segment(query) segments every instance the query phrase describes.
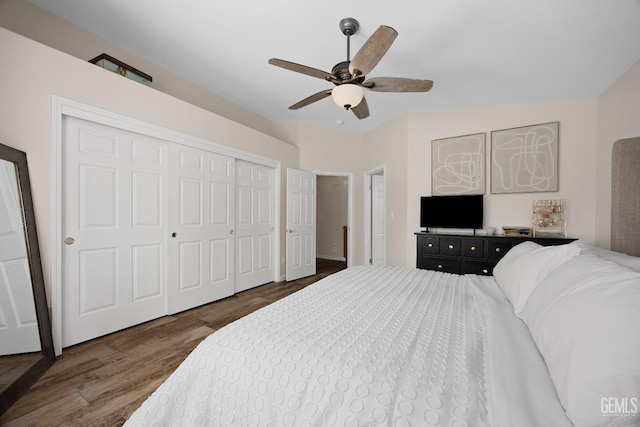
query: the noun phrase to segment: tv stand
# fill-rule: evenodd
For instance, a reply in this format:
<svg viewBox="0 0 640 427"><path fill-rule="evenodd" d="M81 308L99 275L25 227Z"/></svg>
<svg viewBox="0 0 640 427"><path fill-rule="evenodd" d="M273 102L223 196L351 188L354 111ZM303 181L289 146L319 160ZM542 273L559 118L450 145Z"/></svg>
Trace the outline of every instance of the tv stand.
<svg viewBox="0 0 640 427"><path fill-rule="evenodd" d="M424 232L417 232L417 247L416 268L434 270L460 274L469 274L492 275L493 269L499 260L514 246L525 241L532 241L545 246L565 244L577 240L570 238L550 238L461 235L457 234L444 234Z"/></svg>

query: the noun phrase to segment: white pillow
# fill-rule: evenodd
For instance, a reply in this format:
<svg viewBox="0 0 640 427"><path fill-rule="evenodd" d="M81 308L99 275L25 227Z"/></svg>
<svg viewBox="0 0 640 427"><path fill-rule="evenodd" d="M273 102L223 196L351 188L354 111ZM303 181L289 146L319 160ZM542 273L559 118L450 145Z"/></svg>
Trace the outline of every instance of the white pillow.
<svg viewBox="0 0 640 427"><path fill-rule="evenodd" d="M529 240L517 245L507 252L494 268L493 275L497 283L514 308L514 313L519 317L526 301L531 293L541 280L557 267L580 253L580 249L577 245L569 244L554 246L542 246Z"/></svg>
<svg viewBox="0 0 640 427"><path fill-rule="evenodd" d="M604 259L606 259L615 262L620 265L630 268L637 271L640 271L640 257L635 257L619 252L603 249L592 245L586 242L578 240L579 241L573 242L581 248L581 253L585 254L588 253L597 255Z"/></svg>
<svg viewBox="0 0 640 427"><path fill-rule="evenodd" d="M573 258L548 275L534 290L525 305L522 315L545 361L561 402L570 420L577 426L602 426L623 421L633 425L640 423L640 324L640 273L594 255L586 254ZM633 397L637 406L635 413L621 414L619 419L610 415L611 404L626 404L626 411L633 411Z"/></svg>

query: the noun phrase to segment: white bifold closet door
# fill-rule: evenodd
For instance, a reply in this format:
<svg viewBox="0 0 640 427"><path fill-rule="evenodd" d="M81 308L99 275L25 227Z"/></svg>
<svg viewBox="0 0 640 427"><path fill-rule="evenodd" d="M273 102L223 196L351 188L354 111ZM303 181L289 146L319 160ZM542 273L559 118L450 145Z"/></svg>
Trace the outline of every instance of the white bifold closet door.
<svg viewBox="0 0 640 427"><path fill-rule="evenodd" d="M62 282L62 345L65 347L165 315L166 311L167 243L167 143L137 134L77 119L66 117L63 123L63 212L62 231L64 236Z"/></svg>
<svg viewBox="0 0 640 427"><path fill-rule="evenodd" d="M62 231L63 235L62 346L66 347L171 313L188 309L234 294L235 159L200 149L170 142L66 116L63 121L63 210Z"/></svg>

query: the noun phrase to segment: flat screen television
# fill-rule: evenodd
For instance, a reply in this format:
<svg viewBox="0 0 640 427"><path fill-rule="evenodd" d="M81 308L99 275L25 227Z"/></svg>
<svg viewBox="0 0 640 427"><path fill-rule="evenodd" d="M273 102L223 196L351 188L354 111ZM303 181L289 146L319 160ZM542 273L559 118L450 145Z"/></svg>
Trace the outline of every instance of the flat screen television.
<svg viewBox="0 0 640 427"><path fill-rule="evenodd" d="M432 228L445 228L478 229L483 227L483 195L452 195L450 196L425 196L421 197L420 211L420 226L427 229Z"/></svg>

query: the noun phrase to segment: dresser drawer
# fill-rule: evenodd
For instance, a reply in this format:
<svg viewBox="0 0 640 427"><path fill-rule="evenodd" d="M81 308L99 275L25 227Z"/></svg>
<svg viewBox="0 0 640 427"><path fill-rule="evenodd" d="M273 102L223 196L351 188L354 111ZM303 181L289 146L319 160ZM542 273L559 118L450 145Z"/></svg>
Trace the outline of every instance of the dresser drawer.
<svg viewBox="0 0 640 427"><path fill-rule="evenodd" d="M419 253L423 255L438 255L440 251L440 239L437 237L429 237L421 236L419 239Z"/></svg>
<svg viewBox="0 0 640 427"><path fill-rule="evenodd" d="M481 239L462 239L462 247L461 249L463 257L478 258L485 258L485 241Z"/></svg>
<svg viewBox="0 0 640 427"><path fill-rule="evenodd" d="M424 257L419 260L418 268L445 272L459 274L461 270L460 269L460 259L452 258L448 258Z"/></svg>
<svg viewBox="0 0 640 427"><path fill-rule="evenodd" d="M461 252L461 239L457 238L450 238L440 237L440 254L450 256L460 256Z"/></svg>
<svg viewBox="0 0 640 427"><path fill-rule="evenodd" d="M487 258L493 260L498 260L502 258L511 248L513 243L510 240L504 239L494 240L489 240L487 243Z"/></svg>
<svg viewBox="0 0 640 427"><path fill-rule="evenodd" d="M496 263L490 261L462 260L461 267L461 273L464 274L490 275L492 275L493 269Z"/></svg>

